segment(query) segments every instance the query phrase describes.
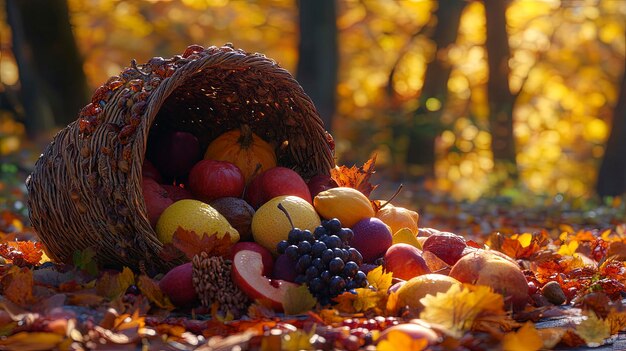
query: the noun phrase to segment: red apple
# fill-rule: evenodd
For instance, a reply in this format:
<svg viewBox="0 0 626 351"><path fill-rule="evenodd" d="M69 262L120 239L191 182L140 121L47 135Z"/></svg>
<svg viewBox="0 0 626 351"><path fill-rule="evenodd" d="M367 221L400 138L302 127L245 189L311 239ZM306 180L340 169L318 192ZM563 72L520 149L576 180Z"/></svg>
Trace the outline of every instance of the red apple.
<svg viewBox="0 0 626 351"><path fill-rule="evenodd" d="M159 282L159 286L161 289L169 298L174 305L180 307L188 307L193 305L198 299L193 283L193 267L191 262L189 262L175 267L165 274Z"/></svg>
<svg viewBox="0 0 626 351"><path fill-rule="evenodd" d="M185 199L193 199L193 194L188 190L183 187L176 185L172 185L166 184L161 186L167 191L168 195L168 197L172 199L174 202Z"/></svg>
<svg viewBox="0 0 626 351"><path fill-rule="evenodd" d="M236 285L253 300L262 300L267 301L274 310L279 311L283 310L282 304L287 290L291 287L298 287L298 284L296 284L282 280L275 280L265 277L264 271L271 271L271 266L268 270L264 264L269 258L270 262L272 258L271 252L259 245L254 243L241 243L250 245L248 249L243 249L235 252L233 256L233 261L232 278Z"/></svg>
<svg viewBox="0 0 626 351"><path fill-rule="evenodd" d="M423 244L423 250L432 252L445 262L451 266L455 264L463 254L463 252L467 245L463 237L449 232L437 232L427 237Z"/></svg>
<svg viewBox="0 0 626 351"><path fill-rule="evenodd" d="M152 227L155 228L160 215L164 210L174 202L168 195L168 192L159 184L153 179L144 177L142 180L142 190L146 207L148 218Z"/></svg>
<svg viewBox="0 0 626 351"><path fill-rule="evenodd" d="M371 263L383 256L392 244L392 234L388 226L379 219L374 217L368 217L357 222L351 229L353 230L354 234L353 238L349 241L350 246L355 248L361 253L364 262Z"/></svg>
<svg viewBox="0 0 626 351"><path fill-rule="evenodd" d="M420 275L426 274L431 272L419 249L411 245L402 243L391 245L385 254L384 259L385 270L393 273L393 277L407 280Z"/></svg>
<svg viewBox="0 0 626 351"><path fill-rule="evenodd" d="M297 263L288 256L284 254L280 254L276 259L273 269L272 278L275 279L286 280L284 281L294 282L298 274L297 273L295 268Z"/></svg>
<svg viewBox="0 0 626 351"><path fill-rule="evenodd" d="M142 177L146 178L150 178L154 180L158 183L162 183L163 179L161 175L155 166L147 159L145 159L142 165Z"/></svg>
<svg viewBox="0 0 626 351"><path fill-rule="evenodd" d="M522 310L525 306L528 300L528 286L526 278L518 265L496 254L489 250L476 249L476 251L467 254L459 259L450 271L449 276L458 280L463 283L489 286L504 296L506 306L511 307L516 311Z"/></svg>
<svg viewBox="0 0 626 351"><path fill-rule="evenodd" d="M215 199L225 197L241 197L245 184L244 177L240 169L236 166L229 162L206 159L201 161L194 165L189 174L188 184L191 191L200 201L209 202Z"/></svg>
<svg viewBox="0 0 626 351"><path fill-rule="evenodd" d="M326 190L333 188L338 187L338 185L334 179L327 175L319 174L312 177L307 183L310 193L311 197L313 198L319 193Z"/></svg>
<svg viewBox="0 0 626 351"><path fill-rule="evenodd" d="M178 179L185 176L199 159L201 159L200 146L197 137L188 132L167 130L169 131L158 133L150 136L147 148L147 155L152 162L160 172L167 180Z"/></svg>
<svg viewBox="0 0 626 351"><path fill-rule="evenodd" d="M312 198L308 186L298 173L288 168L282 167L273 167L253 178L246 190L245 198L247 202L255 208L259 208L263 204L273 198L283 195L291 195L299 197L312 204Z"/></svg>
<svg viewBox="0 0 626 351"><path fill-rule="evenodd" d="M260 245L254 242L238 242L232 246L229 253L228 257L232 262L236 253L243 250L258 251ZM272 256L262 255L262 265L263 269L262 274L265 276L271 276L273 269L274 261Z"/></svg>

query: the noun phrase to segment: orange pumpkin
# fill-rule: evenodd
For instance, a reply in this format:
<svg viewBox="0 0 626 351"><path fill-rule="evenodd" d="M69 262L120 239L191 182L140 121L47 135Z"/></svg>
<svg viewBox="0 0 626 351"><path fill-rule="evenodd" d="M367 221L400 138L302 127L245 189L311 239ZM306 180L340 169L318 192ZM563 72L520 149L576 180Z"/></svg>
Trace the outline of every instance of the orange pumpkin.
<svg viewBox="0 0 626 351"><path fill-rule="evenodd" d="M253 133L248 125L242 125L240 130L235 129L224 133L211 142L204 155L204 159L209 159L221 161L226 161L234 164L242 170L246 184L249 183L254 176L277 165L277 159L272 145L265 141L257 135Z"/></svg>

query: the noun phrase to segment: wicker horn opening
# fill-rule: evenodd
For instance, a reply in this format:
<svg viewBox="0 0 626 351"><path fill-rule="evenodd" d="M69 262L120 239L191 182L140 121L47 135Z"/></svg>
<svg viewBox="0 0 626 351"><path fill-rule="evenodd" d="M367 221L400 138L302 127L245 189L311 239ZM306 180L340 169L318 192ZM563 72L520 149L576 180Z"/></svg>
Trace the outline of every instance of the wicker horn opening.
<svg viewBox="0 0 626 351"><path fill-rule="evenodd" d="M331 136L324 130L323 124L311 100L292 76L273 61L260 54L250 54L229 46L203 48L191 45L184 54L170 59L154 58L142 65L134 65L111 79L95 92L91 102L81 111L77 120L58 133L37 162L28 181L30 218L50 257L58 261L71 263L76 252L92 248L100 265L118 267L124 266L154 272L163 271L180 262L162 260L162 246L149 222L141 188L142 168L148 142L155 142L161 130L187 131L197 136L203 149L216 137L227 131L247 124L259 136L276 146L279 165L294 169L306 179L316 174L327 173L334 165Z"/></svg>

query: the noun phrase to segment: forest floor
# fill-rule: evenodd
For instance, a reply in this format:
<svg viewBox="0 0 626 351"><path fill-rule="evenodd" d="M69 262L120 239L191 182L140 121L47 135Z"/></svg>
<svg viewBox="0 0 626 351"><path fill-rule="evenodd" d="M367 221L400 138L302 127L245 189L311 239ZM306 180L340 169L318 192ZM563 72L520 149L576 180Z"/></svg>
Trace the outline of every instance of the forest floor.
<svg viewBox="0 0 626 351"><path fill-rule="evenodd" d="M213 325L216 315L200 310L184 311L156 308L160 298L154 287L143 287L137 296L146 295L147 299L129 298L128 290L122 293L101 287L84 269L89 262L79 262L76 267L37 262L11 265L11 260L28 258L6 252L15 240L36 240L36 235L28 223L24 182L36 160L34 145L3 159L0 169L0 247L5 249L0 267L0 277L4 285L0 299L0 350L14 348L38 350L53 346L62 349L100 344L99 349L130 350L143 345L171 350L204 349L231 347L256 340L254 334L245 334L250 330L273 330L280 326L280 317L257 308L258 319L235 323L226 327ZM626 251L623 246L605 244L611 237L612 243L626 241L626 201L619 197L602 202L591 199L565 199L561 195L543 196L518 192L508 196L487 197L474 201L457 201L447 195L429 191L420 183L406 183L394 203L418 211L420 215L420 226L457 233L478 244L493 243L497 235L509 244L525 233L533 237L531 245L539 244L532 252L523 245L512 251L503 246L498 248L531 266L537 253L549 247L565 256L568 243L577 242L581 247L604 248L603 256L596 257L595 278L600 274L600 263L606 260L607 251L620 256L622 272L614 276L619 291L612 291L611 311L617 311L626 321L624 283ZM537 329L556 331L572 331L585 317L579 301L565 306L537 306L541 314L531 312L523 319L534 321ZM626 349L625 321L622 326L598 343L581 341L584 337L563 337L552 348L559 350L582 350L591 345L602 351ZM372 183L380 182L380 186L371 194L378 199L388 199L399 186L398 182L385 181L382 173L371 178ZM283 333L294 326L301 328L312 315L287 319L290 327L283 325ZM30 279L32 286L26 287L14 283L17 277ZM225 333L240 338L235 340L210 338ZM593 289L588 283L571 286L576 289ZM552 242L548 244L533 241L539 236ZM24 251L30 250L36 255L37 248L19 247ZM570 271L563 271L564 276L574 279ZM141 278L136 276L133 280L136 286ZM19 298L18 294L26 294L27 299ZM207 333L209 326L216 332ZM447 349L439 344L435 349ZM107 279L116 280L112 274ZM582 276L581 282L590 277Z"/></svg>

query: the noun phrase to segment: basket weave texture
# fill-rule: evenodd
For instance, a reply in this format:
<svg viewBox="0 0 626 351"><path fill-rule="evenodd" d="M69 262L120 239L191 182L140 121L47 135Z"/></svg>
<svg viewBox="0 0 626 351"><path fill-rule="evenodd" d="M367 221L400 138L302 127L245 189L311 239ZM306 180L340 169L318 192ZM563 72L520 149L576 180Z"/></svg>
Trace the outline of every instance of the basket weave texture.
<svg viewBox="0 0 626 351"><path fill-rule="evenodd" d="M118 76L113 76L95 92L90 103L82 109L77 120L58 133L42 154L26 183L29 194L30 219L51 258L57 261L71 263L74 252L91 248L95 249L97 262L103 266L128 267L156 272L166 270L177 262L168 262L159 256L162 246L149 222L141 188L142 170L149 135L156 130L170 129L194 133L203 148L224 132L247 124L260 137L277 145L276 151L279 165L292 168L306 179L316 174L327 174L334 165L332 137L326 131L313 103L290 73L264 55L244 52L228 44L222 47L190 45L183 54L167 59L156 57L141 65L134 62Z"/></svg>

